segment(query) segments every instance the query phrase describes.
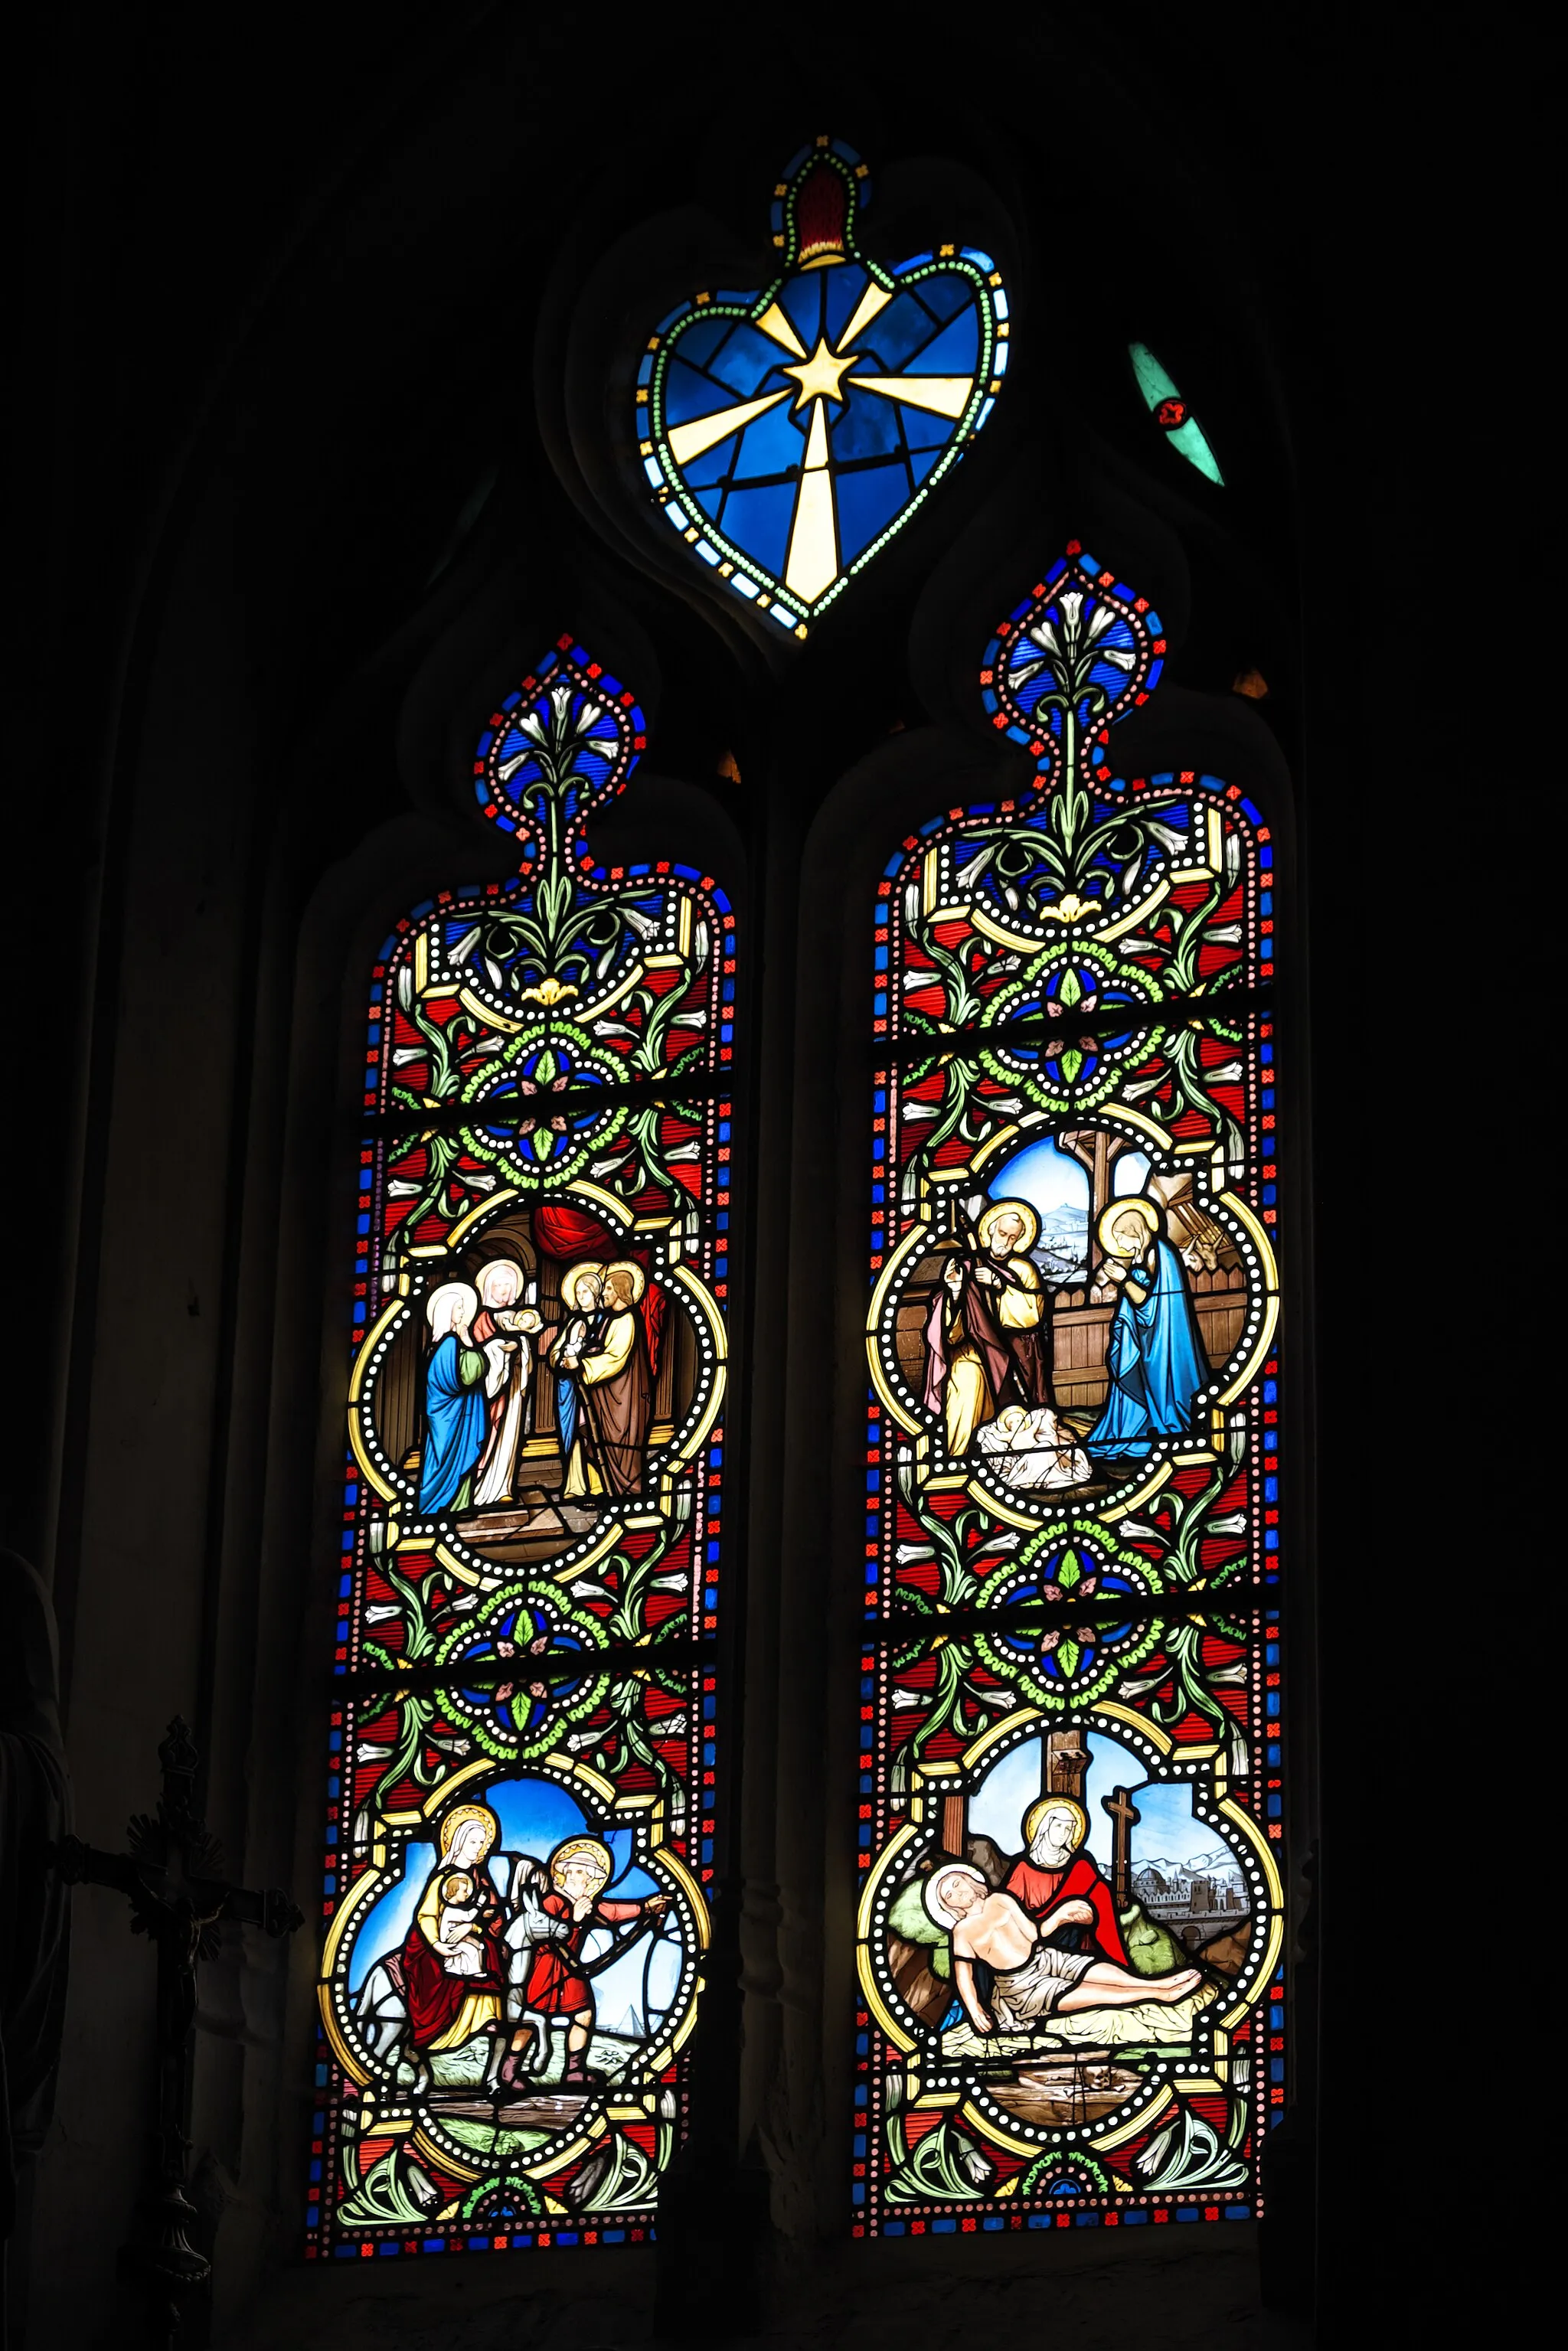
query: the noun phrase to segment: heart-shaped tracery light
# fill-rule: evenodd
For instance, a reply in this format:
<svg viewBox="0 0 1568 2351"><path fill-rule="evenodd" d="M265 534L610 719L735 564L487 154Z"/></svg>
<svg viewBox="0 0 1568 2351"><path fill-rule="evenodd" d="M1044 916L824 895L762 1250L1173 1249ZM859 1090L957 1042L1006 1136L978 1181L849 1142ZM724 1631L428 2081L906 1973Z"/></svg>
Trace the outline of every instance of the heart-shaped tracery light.
<svg viewBox="0 0 1568 2351"><path fill-rule="evenodd" d="M762 291L701 293L665 318L645 349L637 381L636 430L646 476L670 522L733 589L799 637L920 505L988 419L1008 360L1008 304L999 276L987 253L948 245L888 269L862 257L855 241L855 215L866 200L866 169L843 144L822 137L795 158L776 190L774 237L785 266Z"/></svg>

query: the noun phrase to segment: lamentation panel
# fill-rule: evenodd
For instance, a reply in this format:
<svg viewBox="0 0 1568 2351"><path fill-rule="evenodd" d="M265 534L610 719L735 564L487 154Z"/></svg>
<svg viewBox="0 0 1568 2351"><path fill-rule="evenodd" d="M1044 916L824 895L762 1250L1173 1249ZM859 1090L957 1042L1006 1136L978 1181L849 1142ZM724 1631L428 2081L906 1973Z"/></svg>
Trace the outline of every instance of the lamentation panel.
<svg viewBox="0 0 1568 2351"><path fill-rule="evenodd" d="M1278 1198L1272 842L1260 812L1239 789L1193 768L1124 781L1113 773L1112 728L1156 690L1167 648L1149 603L1074 544L997 632L980 673L986 710L1037 762L1033 786L1016 799L936 815L890 860L874 904L873 1110L860 1867L856 2231L882 2235L1254 2215L1260 2139L1284 2098L1280 1846Z"/></svg>
<svg viewBox="0 0 1568 2351"><path fill-rule="evenodd" d="M646 738L634 695L567 637L489 718L473 764L483 814L519 843L516 879L441 895L400 922L372 968L367 1040L326 1843L309 2251L340 2257L634 2241L648 2235L661 2176L681 2141L713 1856L727 1327L735 940L732 912L714 880L669 861L604 870L582 841L584 822L622 789Z"/></svg>

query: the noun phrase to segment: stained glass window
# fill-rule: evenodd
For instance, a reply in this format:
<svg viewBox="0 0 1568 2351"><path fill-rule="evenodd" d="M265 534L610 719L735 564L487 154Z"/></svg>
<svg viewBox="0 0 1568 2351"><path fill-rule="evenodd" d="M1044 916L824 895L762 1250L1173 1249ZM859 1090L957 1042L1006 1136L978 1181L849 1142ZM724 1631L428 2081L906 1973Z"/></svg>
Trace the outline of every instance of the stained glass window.
<svg viewBox="0 0 1568 2351"><path fill-rule="evenodd" d="M1157 690L1166 643L1148 601L1074 543L997 631L979 674L985 710L1037 766L1018 799L936 814L890 859L875 901L868 1396L854 2228L879 2236L1254 2216L1260 2140L1285 2097L1281 1907L1280 1374L1272 842L1262 813L1239 788L1192 768L1124 779L1114 768L1113 726Z"/></svg>
<svg viewBox="0 0 1568 2351"><path fill-rule="evenodd" d="M793 158L775 189L772 232L780 271L763 289L701 291L669 313L650 338L637 373L635 427L647 483L671 524L730 589L800 638L920 507L988 419L1007 366L1009 308L999 274L986 252L949 243L886 267L862 256L855 225L871 195L867 168L843 142L822 136Z"/></svg>
<svg viewBox="0 0 1568 2351"><path fill-rule="evenodd" d="M317 2255L620 2241L646 2234L661 2176L681 2139L713 1855L719 1579L736 962L733 914L714 879L668 861L603 869L582 840L586 820L622 789L645 740L634 695L567 637L488 718L473 761L483 815L518 841L516 878L439 895L396 925L370 977L330 1751L309 2247Z"/></svg>
<svg viewBox="0 0 1568 2351"><path fill-rule="evenodd" d="M1135 340L1128 348L1135 380L1153 417L1172 444L1193 466L1217 486L1223 486L1223 475L1207 436L1165 367L1146 344Z"/></svg>

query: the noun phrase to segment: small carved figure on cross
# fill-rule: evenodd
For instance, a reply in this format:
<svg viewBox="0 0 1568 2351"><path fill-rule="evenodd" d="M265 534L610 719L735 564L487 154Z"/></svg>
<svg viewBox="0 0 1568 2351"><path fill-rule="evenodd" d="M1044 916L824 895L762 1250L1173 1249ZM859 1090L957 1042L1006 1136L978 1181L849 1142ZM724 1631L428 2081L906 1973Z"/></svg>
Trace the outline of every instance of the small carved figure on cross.
<svg viewBox="0 0 1568 2351"><path fill-rule="evenodd" d="M200 1757L187 1725L176 1717L158 1751L163 1781L156 1815L136 1814L129 1821L127 1854L110 1854L71 1836L61 1839L55 1857L65 1882L110 1886L131 1899L132 1931L149 1935L157 1950L158 2105L152 2171L136 2213L133 2240L121 2250L121 2273L147 2295L150 2340L169 2346L176 2341L185 2296L206 2281L211 2264L188 2241L185 2230L198 2217L185 2192L191 2032L195 2014L195 1966L218 1949L218 1930L225 1920L259 1926L272 1938L293 1932L303 1924L303 1913L279 1890L253 1891L225 1881L221 1852L196 1807L194 1789Z"/></svg>

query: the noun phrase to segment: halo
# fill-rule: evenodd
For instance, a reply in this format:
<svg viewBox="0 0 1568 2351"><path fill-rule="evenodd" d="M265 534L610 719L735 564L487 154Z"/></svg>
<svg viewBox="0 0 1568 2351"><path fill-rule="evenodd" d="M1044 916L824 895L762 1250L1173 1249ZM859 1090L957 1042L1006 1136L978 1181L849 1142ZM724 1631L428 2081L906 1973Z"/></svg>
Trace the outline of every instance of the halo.
<svg viewBox="0 0 1568 2351"><path fill-rule="evenodd" d="M485 1299L485 1285L491 1276L499 1271L505 1271L514 1277L517 1285L516 1295L519 1298L525 1286L525 1269L515 1259L508 1258L490 1259L481 1268L474 1278L474 1286L482 1302L488 1303Z"/></svg>
<svg viewBox="0 0 1568 2351"><path fill-rule="evenodd" d="M1050 1795L1038 1800L1027 1811L1022 1821L1022 1832L1026 1854L1032 1844L1040 1824L1049 1812L1065 1808L1077 1817L1077 1832L1070 1851L1074 1854L1081 1848L1087 1835L1089 1822L1084 1807L1066 1795Z"/></svg>
<svg viewBox="0 0 1568 2351"><path fill-rule="evenodd" d="M614 1274L625 1274L631 1279L631 1302L633 1306L640 1301L647 1288L647 1276L643 1268L632 1260L616 1260L605 1267L606 1280Z"/></svg>
<svg viewBox="0 0 1568 2351"><path fill-rule="evenodd" d="M957 1924L957 1917L938 1896L937 1887L956 1874L970 1877L988 1895L990 1891L988 1883L980 1871L970 1865L955 1861L938 1865L929 1876L923 1895L924 1906L932 1920L947 1931Z"/></svg>
<svg viewBox="0 0 1568 2351"><path fill-rule="evenodd" d="M1145 1222L1151 1239L1159 1236L1161 1221L1159 1210L1143 1195L1130 1195L1121 1199L1114 1200L1103 1211L1096 1226L1096 1235L1102 1248L1108 1255L1118 1256L1122 1253L1113 1246L1113 1236L1115 1224L1130 1213Z"/></svg>
<svg viewBox="0 0 1568 2351"><path fill-rule="evenodd" d="M562 1301L570 1310L575 1307L575 1287L579 1278L587 1275L601 1280L606 1269L601 1260L582 1260L569 1267L562 1277L561 1289Z"/></svg>
<svg viewBox="0 0 1568 2351"><path fill-rule="evenodd" d="M424 1317L427 1327L434 1330L438 1311L444 1314L455 1302L462 1301L465 1309L463 1320L465 1326L471 1322L479 1307L478 1294L472 1285L465 1281L453 1281L438 1285L430 1290L424 1301Z"/></svg>
<svg viewBox="0 0 1568 2351"><path fill-rule="evenodd" d="M613 1870L613 1861L610 1849L601 1841L589 1834L566 1840L551 1856L549 1867L552 1886L558 1884L560 1873L574 1861L585 1862L601 1874L601 1883L609 1881Z"/></svg>
<svg viewBox="0 0 1568 2351"><path fill-rule="evenodd" d="M1010 1197L992 1203L979 1217L977 1230L981 1246L988 1246L996 1220L1005 1213L1018 1217L1023 1224L1023 1230L1014 1253L1026 1255L1034 1248L1040 1233L1040 1218L1035 1209L1026 1201Z"/></svg>
<svg viewBox="0 0 1568 2351"><path fill-rule="evenodd" d="M460 1804L446 1814L441 1823L439 1845L441 1862L444 1863L450 1855L453 1844L460 1829L470 1822L481 1823L487 1830L487 1840L478 1860L484 1862L499 1839L499 1823L495 1813L486 1806L480 1804Z"/></svg>

